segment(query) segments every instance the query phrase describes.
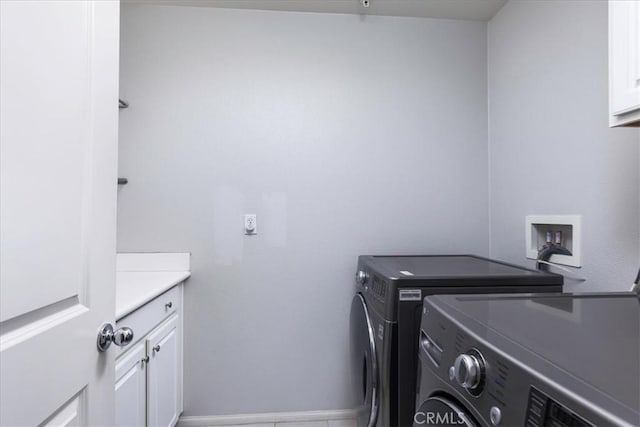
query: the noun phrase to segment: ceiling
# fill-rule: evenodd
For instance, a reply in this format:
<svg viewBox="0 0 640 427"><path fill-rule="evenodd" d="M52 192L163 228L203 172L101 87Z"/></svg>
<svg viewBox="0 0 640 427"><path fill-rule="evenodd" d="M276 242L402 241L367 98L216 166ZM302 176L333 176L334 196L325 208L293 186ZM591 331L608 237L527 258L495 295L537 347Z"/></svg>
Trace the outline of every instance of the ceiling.
<svg viewBox="0 0 640 427"><path fill-rule="evenodd" d="M361 4L361 0L122 0L126 3L138 3L162 5L248 9L329 13L360 14L390 16L419 17L489 21L508 0L370 0L370 6L366 8Z"/></svg>

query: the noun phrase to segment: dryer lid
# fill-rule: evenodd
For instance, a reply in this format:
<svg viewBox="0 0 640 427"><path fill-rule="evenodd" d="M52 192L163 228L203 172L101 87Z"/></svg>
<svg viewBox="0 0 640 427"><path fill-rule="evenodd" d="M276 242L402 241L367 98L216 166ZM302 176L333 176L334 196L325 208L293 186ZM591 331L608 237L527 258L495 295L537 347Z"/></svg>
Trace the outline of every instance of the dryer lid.
<svg viewBox="0 0 640 427"><path fill-rule="evenodd" d="M472 255L416 255L414 256L361 256L361 262L387 278L392 280L409 282L413 286L463 285L469 287L491 284L492 286L525 284L530 285L560 285L564 282L562 276Z"/></svg>

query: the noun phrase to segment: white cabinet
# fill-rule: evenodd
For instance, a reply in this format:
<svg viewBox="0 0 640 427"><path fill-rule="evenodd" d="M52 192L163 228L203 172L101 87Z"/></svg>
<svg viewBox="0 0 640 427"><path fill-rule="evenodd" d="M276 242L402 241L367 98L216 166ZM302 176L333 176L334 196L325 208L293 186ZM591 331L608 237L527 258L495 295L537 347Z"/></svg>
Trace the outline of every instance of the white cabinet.
<svg viewBox="0 0 640 427"><path fill-rule="evenodd" d="M181 283L116 322L116 327L128 326L134 330L134 344L119 351L116 361L116 382L115 386L116 404L116 426L159 426L166 427L175 425L183 409L182 392L182 285Z"/></svg>
<svg viewBox="0 0 640 427"><path fill-rule="evenodd" d="M178 324L178 315L173 315L170 319L152 333L147 340L147 348L149 359L147 374L147 413L148 424L152 426L172 426L176 424L179 414L179 385L178 334L177 330Z"/></svg>
<svg viewBox="0 0 640 427"><path fill-rule="evenodd" d="M610 101L610 126L616 126L627 125L640 126L640 0L609 0L609 79Z"/></svg>
<svg viewBox="0 0 640 427"><path fill-rule="evenodd" d="M132 348L126 354L119 358L116 364L115 407L115 425L120 426L144 426L146 423L146 351L145 342L141 341Z"/></svg>

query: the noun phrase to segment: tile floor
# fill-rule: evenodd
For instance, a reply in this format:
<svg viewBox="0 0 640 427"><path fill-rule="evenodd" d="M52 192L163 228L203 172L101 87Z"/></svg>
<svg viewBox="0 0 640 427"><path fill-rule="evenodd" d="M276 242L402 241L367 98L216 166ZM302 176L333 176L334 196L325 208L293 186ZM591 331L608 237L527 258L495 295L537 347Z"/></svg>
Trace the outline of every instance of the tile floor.
<svg viewBox="0 0 640 427"><path fill-rule="evenodd" d="M317 421L295 422L262 423L250 424L234 425L233 427L357 427L357 423L356 420L339 420ZM226 427L231 427L233 426L223 426Z"/></svg>

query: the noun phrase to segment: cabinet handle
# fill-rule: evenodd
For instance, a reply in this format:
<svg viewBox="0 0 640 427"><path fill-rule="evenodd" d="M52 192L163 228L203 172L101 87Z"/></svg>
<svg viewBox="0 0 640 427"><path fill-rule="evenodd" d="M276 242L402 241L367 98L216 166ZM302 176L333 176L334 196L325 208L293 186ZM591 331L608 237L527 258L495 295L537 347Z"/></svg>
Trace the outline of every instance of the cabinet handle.
<svg viewBox="0 0 640 427"><path fill-rule="evenodd" d="M168 309L172 308L172 303L171 301L165 304L165 308Z"/></svg>
<svg viewBox="0 0 640 427"><path fill-rule="evenodd" d="M141 362L143 365L149 362L150 359L148 355L146 356L142 359L141 358Z"/></svg>
<svg viewBox="0 0 640 427"><path fill-rule="evenodd" d="M159 344L155 346L154 345L153 350L155 352L159 352L161 348L161 346Z"/></svg>

